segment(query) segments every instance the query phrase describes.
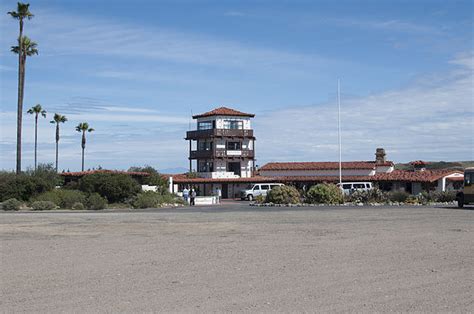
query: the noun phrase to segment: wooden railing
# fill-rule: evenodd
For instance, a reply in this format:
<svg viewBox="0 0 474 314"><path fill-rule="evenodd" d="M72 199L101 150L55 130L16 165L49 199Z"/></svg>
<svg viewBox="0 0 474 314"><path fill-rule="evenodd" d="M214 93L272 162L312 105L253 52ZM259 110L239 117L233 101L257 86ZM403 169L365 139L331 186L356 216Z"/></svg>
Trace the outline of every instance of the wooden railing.
<svg viewBox="0 0 474 314"><path fill-rule="evenodd" d="M235 151L230 151L223 149L218 149L214 150L197 150L191 151L190 155L190 159L201 159L222 158L254 158L254 151L252 150L246 149ZM234 153L236 152L240 152L240 154Z"/></svg>
<svg viewBox="0 0 474 314"><path fill-rule="evenodd" d="M253 137L253 130L249 129L210 129L206 130L201 130L187 131L186 140L198 139L216 137L243 137L241 138L249 137Z"/></svg>

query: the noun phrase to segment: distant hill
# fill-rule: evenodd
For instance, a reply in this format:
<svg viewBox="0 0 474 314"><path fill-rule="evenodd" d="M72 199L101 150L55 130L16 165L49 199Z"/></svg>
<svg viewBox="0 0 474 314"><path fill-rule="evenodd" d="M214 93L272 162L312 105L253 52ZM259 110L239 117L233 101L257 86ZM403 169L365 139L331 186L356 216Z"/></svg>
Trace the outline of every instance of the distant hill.
<svg viewBox="0 0 474 314"><path fill-rule="evenodd" d="M178 167L174 168L170 168L160 169L159 172L165 174L180 174L185 173L189 171L187 168L181 167Z"/></svg>
<svg viewBox="0 0 474 314"><path fill-rule="evenodd" d="M445 169L462 170L468 167L474 167L474 161L460 161L448 162L440 161L438 162L430 162L426 165L426 169L432 170L441 169ZM395 165L395 169L402 170L408 170L412 169L412 166L408 163L400 163Z"/></svg>

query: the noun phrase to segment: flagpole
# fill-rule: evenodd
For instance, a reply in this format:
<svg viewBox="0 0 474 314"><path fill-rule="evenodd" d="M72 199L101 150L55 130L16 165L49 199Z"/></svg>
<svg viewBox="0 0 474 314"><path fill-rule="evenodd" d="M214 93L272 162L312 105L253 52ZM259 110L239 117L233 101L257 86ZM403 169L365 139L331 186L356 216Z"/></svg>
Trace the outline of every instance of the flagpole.
<svg viewBox="0 0 474 314"><path fill-rule="evenodd" d="M342 188L342 150L341 131L341 119L340 115L341 115L340 95L340 80L338 79L337 93L338 111L338 131L339 151L339 182Z"/></svg>

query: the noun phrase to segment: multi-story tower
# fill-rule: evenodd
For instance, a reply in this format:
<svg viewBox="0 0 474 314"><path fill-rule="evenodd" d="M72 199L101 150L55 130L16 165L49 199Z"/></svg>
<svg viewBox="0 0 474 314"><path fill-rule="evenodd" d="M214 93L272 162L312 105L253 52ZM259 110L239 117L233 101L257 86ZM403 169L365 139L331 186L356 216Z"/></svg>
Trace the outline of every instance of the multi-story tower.
<svg viewBox="0 0 474 314"><path fill-rule="evenodd" d="M197 130L187 132L186 140L189 140L189 170L193 171L193 160L196 160L196 171L200 177L209 178L224 178L251 177L255 168L255 136L254 138L250 119L254 117L254 114L245 113L225 107L221 107L205 113L193 116L197 121Z"/></svg>

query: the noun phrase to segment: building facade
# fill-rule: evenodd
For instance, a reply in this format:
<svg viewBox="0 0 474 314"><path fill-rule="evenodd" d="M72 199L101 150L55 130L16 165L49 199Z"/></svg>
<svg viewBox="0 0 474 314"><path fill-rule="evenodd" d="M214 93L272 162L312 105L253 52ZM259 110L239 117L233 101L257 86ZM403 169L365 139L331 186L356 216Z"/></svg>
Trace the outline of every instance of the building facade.
<svg viewBox="0 0 474 314"><path fill-rule="evenodd" d="M245 178L252 177L255 167L255 139L253 130L251 126L251 119L255 115L224 107L221 107L202 114L192 116L196 121L196 130L188 131L185 139L189 141L189 172L196 172L197 176L201 178L226 179Z"/></svg>

